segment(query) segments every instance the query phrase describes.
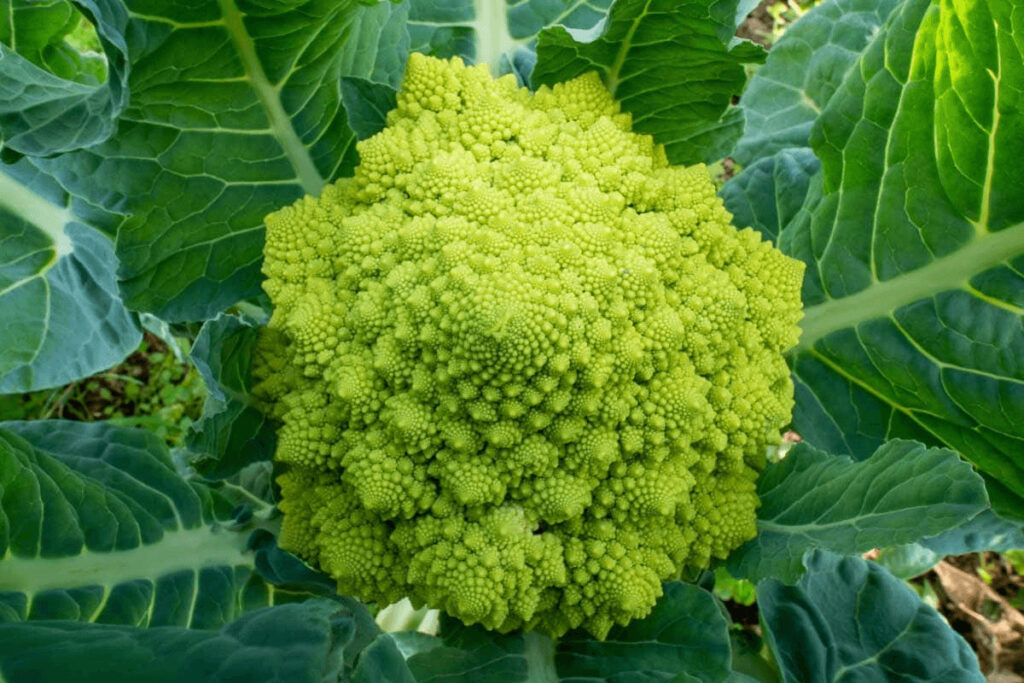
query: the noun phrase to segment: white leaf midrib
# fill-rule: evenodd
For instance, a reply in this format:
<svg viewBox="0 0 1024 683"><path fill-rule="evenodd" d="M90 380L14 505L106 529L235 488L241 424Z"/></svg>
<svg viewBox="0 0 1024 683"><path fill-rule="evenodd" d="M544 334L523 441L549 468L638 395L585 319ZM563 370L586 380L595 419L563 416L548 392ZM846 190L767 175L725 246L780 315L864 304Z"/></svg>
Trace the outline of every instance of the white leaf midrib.
<svg viewBox="0 0 1024 683"><path fill-rule="evenodd" d="M303 143L296 132L280 98L278 88L270 82L257 55L254 41L246 29L242 14L233 0L218 0L225 26L236 47L239 58L253 88L266 114L270 128L293 167L303 191L314 196L319 196L324 186L324 180Z"/></svg>
<svg viewBox="0 0 1024 683"><path fill-rule="evenodd" d="M474 18L471 23L476 39L476 63L488 65L492 74L496 77L501 75L501 58L506 55L510 61L515 50L521 43L510 36L505 0L474 0Z"/></svg>
<svg viewBox="0 0 1024 683"><path fill-rule="evenodd" d="M76 219L69 208L59 206L47 200L28 187L6 173L0 172L0 207L19 217L34 226L50 238L54 246L55 256L50 265L73 252L73 244L66 232L67 225Z"/></svg>
<svg viewBox="0 0 1024 683"><path fill-rule="evenodd" d="M141 579L155 580L162 576L185 570L192 571L213 567L253 567L254 561L253 554L247 550L247 535L213 525L166 532L159 541L129 549L106 552L83 550L80 554L54 558L9 556L0 560L0 591L13 591L33 595L45 590L66 589L89 586L110 586Z"/></svg>
<svg viewBox="0 0 1024 683"><path fill-rule="evenodd" d="M854 327L864 322L889 315L901 307L946 291L961 289L975 276L984 271L1002 264L1024 251L1024 222L1005 229L977 236L965 246L922 267L883 281L876 282L855 294L808 307L801 323L802 332L797 352L809 349L819 340L833 332Z"/></svg>

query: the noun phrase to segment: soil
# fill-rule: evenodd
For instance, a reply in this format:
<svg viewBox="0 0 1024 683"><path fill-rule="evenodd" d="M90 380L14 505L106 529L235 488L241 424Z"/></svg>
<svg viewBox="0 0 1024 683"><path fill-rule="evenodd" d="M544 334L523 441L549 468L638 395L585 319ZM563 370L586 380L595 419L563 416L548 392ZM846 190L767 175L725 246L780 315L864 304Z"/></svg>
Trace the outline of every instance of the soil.
<svg viewBox="0 0 1024 683"><path fill-rule="evenodd" d="M1024 578L1005 557L997 553L988 552L948 557L919 580L926 582L933 588L939 599L939 610L954 629L960 633L976 652L982 670L990 683L1024 683L1024 615L1021 610L1024 606Z"/></svg>

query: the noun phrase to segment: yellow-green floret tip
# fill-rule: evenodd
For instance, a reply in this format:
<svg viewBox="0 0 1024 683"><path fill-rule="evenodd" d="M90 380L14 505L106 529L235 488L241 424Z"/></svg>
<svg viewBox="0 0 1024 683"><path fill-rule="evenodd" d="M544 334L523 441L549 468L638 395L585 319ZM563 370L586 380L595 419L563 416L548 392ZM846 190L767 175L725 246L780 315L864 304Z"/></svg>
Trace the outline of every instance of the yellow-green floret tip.
<svg viewBox="0 0 1024 683"><path fill-rule="evenodd" d="M793 390L782 352L797 342L802 264L783 255L752 230L734 229L704 166L672 167L652 137L631 132L631 123L594 73L531 94L510 76L493 79L485 68L413 54L385 129L358 144L361 161L354 175L267 217L264 273L274 312L257 348L257 392L281 425L277 452L284 517L281 544L337 579L339 591L383 604L405 596L493 630L534 629L556 636L578 626L603 639L611 627L647 615L661 593L661 582L709 565L755 535L756 476L790 416Z"/></svg>

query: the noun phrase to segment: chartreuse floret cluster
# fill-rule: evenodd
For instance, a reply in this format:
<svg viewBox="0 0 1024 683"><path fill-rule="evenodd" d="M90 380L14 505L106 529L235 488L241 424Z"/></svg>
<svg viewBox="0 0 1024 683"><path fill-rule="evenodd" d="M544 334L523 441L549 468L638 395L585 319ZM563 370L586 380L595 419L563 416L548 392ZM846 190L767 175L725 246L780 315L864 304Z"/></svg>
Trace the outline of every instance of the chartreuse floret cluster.
<svg viewBox="0 0 1024 683"><path fill-rule="evenodd" d="M611 627L647 615L661 593L661 582L721 557L755 534L755 478L791 411L792 389L782 351L797 342L802 264L784 256L752 231L733 228L704 167L669 167L662 147L637 133L594 73L532 94L509 76L494 80L485 69L413 54L387 128L358 145L361 161L353 176L268 217L264 272L275 312L257 350L258 391L282 423L276 459L282 466L283 545L335 577L342 592L385 604L405 596L492 629L528 628L556 635L580 626L602 639Z"/></svg>

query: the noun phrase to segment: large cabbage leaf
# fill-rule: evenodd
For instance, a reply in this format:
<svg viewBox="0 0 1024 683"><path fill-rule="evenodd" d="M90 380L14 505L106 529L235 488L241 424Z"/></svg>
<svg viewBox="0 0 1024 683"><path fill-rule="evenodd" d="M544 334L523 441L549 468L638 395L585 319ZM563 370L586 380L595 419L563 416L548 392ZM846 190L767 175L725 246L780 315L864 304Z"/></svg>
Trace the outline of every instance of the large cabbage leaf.
<svg viewBox="0 0 1024 683"><path fill-rule="evenodd" d="M672 164L689 164L719 160L736 142L743 130L743 117L738 109L730 107L733 97L741 92L747 80L745 65L764 60L764 50L752 43L734 39L736 28L750 10L749 3L732 0L711 3L706 0L620 0L614 4L606 21L587 32L556 25L540 33L537 50L538 61L531 78L535 85L560 83L587 71L598 71L625 111L632 113L634 130L652 135L656 141L662 143Z"/></svg>
<svg viewBox="0 0 1024 683"><path fill-rule="evenodd" d="M806 260L804 332L793 365L799 388L795 427L826 448L841 439L858 454L895 435L920 438L952 445L990 477L990 492L1001 509L1023 514L1024 478L1024 201L1021 156L1024 152L1024 35L1012 30L1012 15L1024 7L1019 1L964 4L915 0L906 3L874 41L822 113L811 140L824 168L800 215L779 236L783 249Z"/></svg>
<svg viewBox="0 0 1024 683"><path fill-rule="evenodd" d="M864 553L878 547L915 542L941 534L987 511L988 503L983 482L968 464L947 449L929 449L916 442L890 440L866 460L856 461L848 457L828 454L802 443L791 450L781 462L769 465L759 481L758 536L732 553L727 562L731 575L756 581L770 576L793 584L803 572L802 559L807 550L817 548L850 555Z"/></svg>
<svg viewBox="0 0 1024 683"><path fill-rule="evenodd" d="M783 156L803 153L783 150L754 164L735 179L736 188L724 190L728 203L770 235L780 228L773 220L781 213L791 218L778 235L779 247L809 264L804 287L805 316L800 344L792 358L797 400L793 426L806 439L827 450L865 459L888 438L903 437L953 447L985 473L993 502L1001 513L1024 515L1024 325L1024 172L1019 162L1024 146L1024 35L1013 29L1013 17L1024 8L1020 1L963 3L942 0L909 0L898 7L851 67L845 50L826 50L823 57L793 49L781 54L777 78L791 78L801 65L806 72L831 53L842 81L819 99L824 108L814 121L809 142L823 167L816 174L806 165L779 166ZM798 145L812 109L805 94L780 86L772 96L790 102L788 137L777 144ZM788 189L777 184L778 170L795 173L797 193L807 193L800 211L748 211L779 199ZM776 144L761 132L749 144ZM768 106L754 97L751 113ZM874 12L856 14L860 26Z"/></svg>
<svg viewBox="0 0 1024 683"><path fill-rule="evenodd" d="M364 651L355 671L355 682L384 681L399 683L446 681L473 683L555 683L559 682L673 680L713 683L727 680L730 674L730 653L726 615L713 596L698 586L679 582L665 583L665 594L647 618L613 628L604 641L597 641L580 632L571 632L556 642L538 633L493 633L478 627L466 627L456 620L446 618L441 621L441 638L415 633L383 634Z"/></svg>
<svg viewBox="0 0 1024 683"><path fill-rule="evenodd" d="M235 524L233 502L221 492L182 479L161 440L146 431L120 428L101 423L56 421L0 422L0 621L67 620L137 626L170 626L214 629L252 609L293 599L294 591L282 590L264 580L255 565L263 554L250 547L250 533Z"/></svg>
<svg viewBox="0 0 1024 683"><path fill-rule="evenodd" d="M767 639L774 652L784 681L795 683L803 681L896 680L984 682L975 657L966 641L948 625L936 610L926 604L905 584L877 565L857 557L843 557L823 551L810 551L805 557L806 572L797 585L789 586L773 580L762 581L758 586L757 597Z"/></svg>
<svg viewBox="0 0 1024 683"><path fill-rule="evenodd" d="M146 681L150 683L176 683L182 681L221 683L244 681L248 683L315 683L338 680L352 660L351 645L358 636L358 616L348 606L327 600L312 600L305 603L258 609L213 631L177 627L140 628L119 624L96 624L68 621L42 621L23 623L0 623L0 674L7 683L31 683L64 680L82 683L100 683Z"/></svg>
<svg viewBox="0 0 1024 683"><path fill-rule="evenodd" d="M26 158L12 165L0 165L0 308L4 321L0 329L0 393L22 392L58 386L113 366L139 345L141 331L135 316L122 305L115 276L116 259L110 233L119 217L98 210L39 171Z"/></svg>
<svg viewBox="0 0 1024 683"><path fill-rule="evenodd" d="M0 136L7 154L51 155L92 145L104 140L116 129L116 120L127 103L127 50L124 39L124 13L117 3L107 0L82 0L78 5L87 14L105 13L109 19L91 32L81 13L67 0L0 0ZM105 58L98 53L101 43Z"/></svg>

